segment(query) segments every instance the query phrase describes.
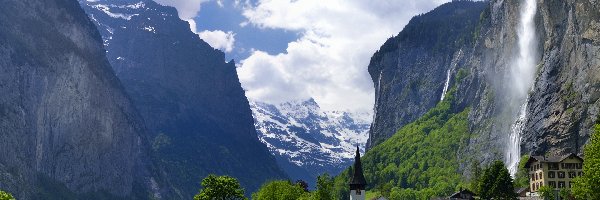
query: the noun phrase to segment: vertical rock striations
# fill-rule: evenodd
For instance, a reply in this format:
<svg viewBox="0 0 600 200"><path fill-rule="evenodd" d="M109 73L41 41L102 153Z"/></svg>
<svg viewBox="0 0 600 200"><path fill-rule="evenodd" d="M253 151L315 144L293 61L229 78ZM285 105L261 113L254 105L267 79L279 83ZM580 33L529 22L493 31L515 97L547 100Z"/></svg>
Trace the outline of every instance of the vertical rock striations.
<svg viewBox="0 0 600 200"><path fill-rule="evenodd" d="M20 199L67 199L84 198L131 199L148 198L145 185L152 179L147 176L147 155L144 149L143 124L106 59L99 33L76 2L71 0L6 0L0 7L0 89L0 154L0 188L7 190Z"/></svg>
<svg viewBox="0 0 600 200"><path fill-rule="evenodd" d="M199 189L202 178L211 173L231 175L239 179L248 194L254 191L266 180L286 177L266 148L258 139L248 101L238 79L233 61L225 62L224 53L211 47L190 30L189 24L179 18L174 8L163 6L148 0L127 1L117 0L81 1L80 3L97 26L103 37L108 57L116 73L144 119L150 132L155 160L163 167L175 188L184 198L191 198Z"/></svg>
<svg viewBox="0 0 600 200"><path fill-rule="evenodd" d="M469 117L471 133L468 147L458 154L460 160L474 159L488 161L505 158L506 142L515 119L519 114L520 105L512 105L516 96L512 86L514 62L518 49L517 29L523 0L494 0L486 3L454 2L443 5L430 13L415 17L399 35L387 41L373 57L369 66L369 71L375 84L376 92L375 118L370 134L370 146L374 145L387 138L408 121L416 119L439 101L448 68L451 72L450 88L457 87L455 105L472 107ZM534 58L535 66L533 88L530 93L522 125L521 153L552 154L581 153L581 148L586 142L599 114L600 104L600 10L596 0L538 0L534 18L537 40L531 45L540 55ZM425 37L413 27L426 26L433 34L441 27L431 23L425 23L424 19L437 11L443 19L450 18L461 9L455 8L453 12L438 12L451 5L465 5L464 9L481 13L475 26L462 24L462 35L469 34L474 38L461 46L447 46L461 42L460 37L450 37L443 41L447 49L437 54L430 53L433 47L427 46L435 37ZM484 9L479 8L484 3Z"/></svg>
<svg viewBox="0 0 600 200"><path fill-rule="evenodd" d="M446 84L453 85L457 76L465 76L466 71L459 71L463 68L465 54L472 51L471 47L475 38L474 31L479 23L480 13L488 4L480 2L459 1L445 4L428 13L414 17L399 35L389 39L372 57L368 69L373 81L376 91L374 117L367 146L372 147L390 137L402 126L415 120L437 104L447 90Z"/></svg>

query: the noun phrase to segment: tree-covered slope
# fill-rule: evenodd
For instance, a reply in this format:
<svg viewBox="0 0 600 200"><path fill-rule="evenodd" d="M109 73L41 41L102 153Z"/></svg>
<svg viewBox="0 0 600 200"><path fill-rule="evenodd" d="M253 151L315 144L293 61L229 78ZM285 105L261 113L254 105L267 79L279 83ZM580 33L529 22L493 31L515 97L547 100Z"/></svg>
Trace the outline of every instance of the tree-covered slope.
<svg viewBox="0 0 600 200"><path fill-rule="evenodd" d="M452 94L456 89L450 90L447 98L414 122L408 124L399 130L389 139L369 150L362 159L364 173L368 183L368 190L380 192L387 197L398 197L398 195L415 195L419 199L428 199L434 196L444 196L451 193L465 182L459 170L460 161L457 153L468 144L469 135L468 118L469 108L460 108L452 104L454 98ZM338 190L349 180L347 171L336 178ZM344 192L339 192L341 198Z"/></svg>

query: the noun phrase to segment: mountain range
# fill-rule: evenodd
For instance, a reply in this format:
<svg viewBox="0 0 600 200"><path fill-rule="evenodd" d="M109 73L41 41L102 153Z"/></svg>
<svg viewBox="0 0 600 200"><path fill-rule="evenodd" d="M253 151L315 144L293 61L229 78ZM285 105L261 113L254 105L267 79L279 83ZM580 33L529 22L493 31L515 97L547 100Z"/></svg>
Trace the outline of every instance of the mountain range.
<svg viewBox="0 0 600 200"><path fill-rule="evenodd" d="M323 111L313 98L305 101L293 101L274 105L254 101L250 103L255 121L255 125L260 141L266 145L287 174L294 180L304 180L314 187L316 177L324 173L335 175L353 163L354 154L357 146L363 152L368 136L369 124L371 120L369 113L355 113L335 111Z"/></svg>

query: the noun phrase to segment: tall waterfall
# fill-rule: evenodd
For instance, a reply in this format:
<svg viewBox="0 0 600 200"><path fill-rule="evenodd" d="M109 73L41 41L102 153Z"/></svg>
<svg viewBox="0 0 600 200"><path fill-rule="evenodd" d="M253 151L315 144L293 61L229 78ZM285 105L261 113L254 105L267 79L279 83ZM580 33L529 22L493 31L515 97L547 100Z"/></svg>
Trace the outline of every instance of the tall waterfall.
<svg viewBox="0 0 600 200"><path fill-rule="evenodd" d="M532 87L535 78L536 64L536 46L536 34L534 18L537 11L537 0L524 0L521 2L520 19L519 26L517 31L518 37L519 54L514 61L512 69L513 87L514 98L513 105L520 105L519 112L513 125L512 125L505 154L507 166L513 178L518 169L518 165L520 158L520 151L521 133L523 128L523 124L527 114L527 108L528 94Z"/></svg>

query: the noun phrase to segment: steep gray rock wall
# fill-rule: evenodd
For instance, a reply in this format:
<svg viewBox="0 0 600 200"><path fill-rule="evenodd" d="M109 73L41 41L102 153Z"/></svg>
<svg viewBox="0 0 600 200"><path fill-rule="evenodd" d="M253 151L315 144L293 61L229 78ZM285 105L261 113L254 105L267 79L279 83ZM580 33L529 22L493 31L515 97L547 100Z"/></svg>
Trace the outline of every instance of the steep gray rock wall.
<svg viewBox="0 0 600 200"><path fill-rule="evenodd" d="M483 2L453 2L441 6L426 14L414 17L399 35L389 39L371 59L368 69L373 81L376 92L374 112L375 116L369 132L370 136L367 146L371 147L376 145L395 134L397 130L406 124L416 120L440 101L447 80L452 86L459 71L463 67L465 53L470 53L474 37L472 34L478 24L481 11L487 6Z"/></svg>
<svg viewBox="0 0 600 200"><path fill-rule="evenodd" d="M72 0L6 0L0 7L0 88L0 152L0 187L11 192L19 199L73 199L83 195L91 199L103 197L134 199L140 192L143 199L148 197L145 188L147 171L143 165L147 156L144 151L143 124L114 74L104 53L99 33L76 2Z"/></svg>
<svg viewBox="0 0 600 200"><path fill-rule="evenodd" d="M600 67L597 35L599 15L598 6L591 1L547 1L538 1L538 9L535 18L538 42L538 58L536 79L529 97L526 118L522 134L521 154L551 154L582 153L581 148L586 142L598 116L599 80ZM506 106L511 97L506 86L510 78L511 57L516 53L517 29L519 13L519 1L499 0L490 2L490 17L482 30L482 34L475 51L469 59L471 69L474 75L466 80L486 80L477 84L478 95L463 95L462 100L474 102L474 109L470 116L474 134L471 140L471 153L482 152L484 160L501 158L505 140L516 113L515 106ZM467 87L475 81L467 81L459 86Z"/></svg>
<svg viewBox="0 0 600 200"><path fill-rule="evenodd" d="M376 91L375 119L371 131L370 146L385 139L408 121L418 118L423 112L439 101L443 78L449 68L452 77L461 77L450 82L450 87L457 87L455 104L459 107L472 107L469 117L471 132L468 148L459 153L460 160L469 160L474 159L486 162L503 158L509 133L519 111L510 88L511 70L514 66L513 59L518 52L518 42L517 29L519 22L521 0L495 0L486 3L488 8L482 10L477 28L473 29L474 43L461 48L451 48L442 55L413 54L420 48L404 48L400 45L390 47L385 45L374 56L369 67ZM536 48L538 53L536 78L528 100L527 114L524 122L521 145L521 154L553 154L581 153L581 148L586 142L598 116L599 108L600 88L600 54L598 50L600 43L600 16L597 2L593 0L538 0L538 7L535 19L538 39ZM417 86L424 87L418 90L411 90L407 83L421 81ZM425 55L420 61L418 55ZM380 55L382 51L391 53ZM383 76L379 82L379 72ZM405 65L401 62L412 61ZM444 62L436 61L445 58ZM462 50L462 54L456 54Z"/></svg>
<svg viewBox="0 0 600 200"><path fill-rule="evenodd" d="M591 0L546 1L540 3L537 22L540 32L542 56L540 61L538 78L530 98L528 111L529 115L524 133L523 148L523 153L534 152L538 154L542 154L548 151L554 154L581 153L582 147L587 141L598 116L600 107L600 8L597 1Z"/></svg>
<svg viewBox="0 0 600 200"><path fill-rule="evenodd" d="M108 58L127 92L131 97L135 107L139 110L148 127L152 142L153 157L164 170L177 192L185 199L189 199L200 190L200 181L209 174L229 175L237 178L245 189L248 196L267 180L287 178L265 146L258 139L249 103L238 79L233 60L226 63L224 53L211 47L190 30L189 24L179 18L175 8L160 5L150 0L113 0L83 1L79 2L97 26L104 39Z"/></svg>

